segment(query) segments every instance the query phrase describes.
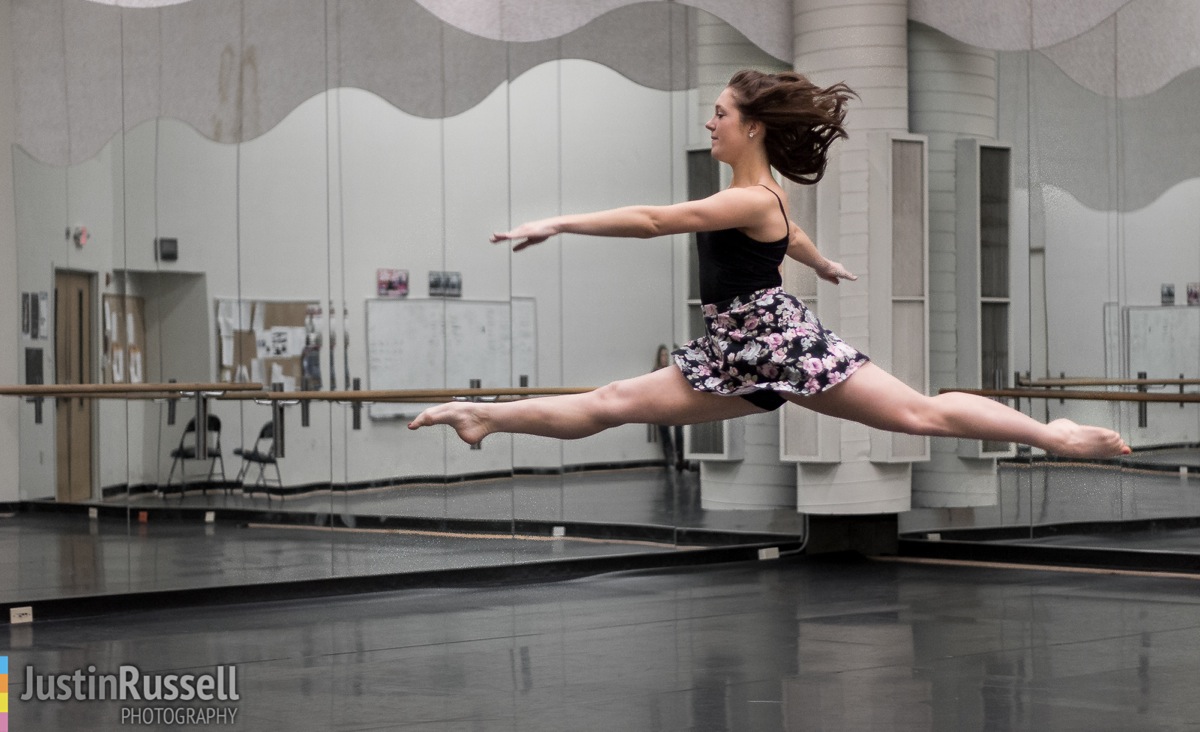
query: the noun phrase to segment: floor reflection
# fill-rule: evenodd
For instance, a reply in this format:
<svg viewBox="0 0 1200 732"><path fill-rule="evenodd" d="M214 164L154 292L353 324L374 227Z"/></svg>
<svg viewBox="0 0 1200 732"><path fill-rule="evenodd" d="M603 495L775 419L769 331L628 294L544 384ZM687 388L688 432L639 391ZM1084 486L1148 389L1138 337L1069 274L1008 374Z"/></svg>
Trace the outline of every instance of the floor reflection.
<svg viewBox="0 0 1200 732"><path fill-rule="evenodd" d="M351 492L318 492L268 501L264 494L210 490L206 495L194 489L183 497L146 494L118 497L108 502L136 505L266 509L319 514L377 515L482 519L514 518L538 521L567 521L686 527L718 530L800 534L803 530L803 517L788 509L719 511L701 509L699 473L656 467L549 475L523 475L510 478L437 484L416 484Z"/></svg>
<svg viewBox="0 0 1200 732"><path fill-rule="evenodd" d="M285 527L223 522L210 524L156 519L145 524L115 519L89 519L84 515L31 512L0 519L0 546L14 547L0 558L0 601L11 603L70 597L247 585L506 565L573 558L676 551L674 546L649 542L500 535L469 535L415 531L361 532L297 526Z"/></svg>
<svg viewBox="0 0 1200 732"><path fill-rule="evenodd" d="M714 511L701 509L699 479L695 472L647 468L550 476L532 476L438 485L412 485L360 493L316 493L268 503L264 495L219 490L193 491L183 496L133 495L99 504L97 518L48 503L0 519L0 545L13 548L0 557L0 600L15 601L394 574L684 550L705 544L705 539L679 533L678 527L715 531L720 544L761 542L765 534L800 537L804 519L792 510ZM570 529L561 533L533 530L556 526L561 521Z"/></svg>
<svg viewBox="0 0 1200 732"><path fill-rule="evenodd" d="M1138 453L1107 464L1012 462L999 465L997 497L993 505L942 509L917 509L901 516L901 534L913 536L937 534L939 538L1032 545L1200 554L1200 448L1174 448Z"/></svg>

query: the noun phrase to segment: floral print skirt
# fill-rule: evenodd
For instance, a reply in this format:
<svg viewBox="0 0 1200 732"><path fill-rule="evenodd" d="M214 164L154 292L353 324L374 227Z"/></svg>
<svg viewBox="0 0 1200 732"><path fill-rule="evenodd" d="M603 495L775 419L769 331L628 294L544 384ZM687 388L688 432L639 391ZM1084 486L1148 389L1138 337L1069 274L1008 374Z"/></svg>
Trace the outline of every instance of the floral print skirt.
<svg viewBox="0 0 1200 732"><path fill-rule="evenodd" d="M776 287L758 291L720 304L702 306L707 333L673 352L674 360L694 389L721 395L741 396L762 390L803 395L815 394L843 381L868 361L867 357L822 326L815 315L797 298Z"/></svg>

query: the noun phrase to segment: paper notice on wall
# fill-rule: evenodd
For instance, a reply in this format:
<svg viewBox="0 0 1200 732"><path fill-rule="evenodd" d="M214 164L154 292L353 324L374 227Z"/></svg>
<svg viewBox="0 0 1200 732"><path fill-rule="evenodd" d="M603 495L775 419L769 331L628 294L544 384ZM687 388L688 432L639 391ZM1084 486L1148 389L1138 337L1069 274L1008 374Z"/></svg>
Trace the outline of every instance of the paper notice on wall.
<svg viewBox="0 0 1200 732"><path fill-rule="evenodd" d="M251 329L256 332L260 332L264 330L265 318L265 306L261 303L247 303L251 317L249 321L251 324Z"/></svg>
<svg viewBox="0 0 1200 732"><path fill-rule="evenodd" d="M277 363L272 363L270 373L270 386L273 391L278 384L283 391L295 391L295 378L285 374L282 364Z"/></svg>
<svg viewBox="0 0 1200 732"><path fill-rule="evenodd" d="M302 327L276 326L266 330L262 337L258 339L259 358L281 358L298 357L302 354L306 341L306 330Z"/></svg>
<svg viewBox="0 0 1200 732"><path fill-rule="evenodd" d="M39 304L38 333L39 340L49 340L49 292L39 292L38 297Z"/></svg>
<svg viewBox="0 0 1200 732"><path fill-rule="evenodd" d="M222 337L231 336L233 332L237 327L235 320L236 314L235 301L227 300L218 300L217 321L218 332Z"/></svg>
<svg viewBox="0 0 1200 732"><path fill-rule="evenodd" d="M144 382L143 358L142 350L135 345L131 345L129 349L129 380L131 384L140 384Z"/></svg>
<svg viewBox="0 0 1200 732"><path fill-rule="evenodd" d="M124 365L125 363L124 350L121 346L115 345L112 349L111 359L112 369L112 383L124 383Z"/></svg>
<svg viewBox="0 0 1200 732"><path fill-rule="evenodd" d="M135 315L131 312L126 313L125 333L127 345L131 347L138 345L136 342L137 338L137 331L135 327Z"/></svg>
<svg viewBox="0 0 1200 732"><path fill-rule="evenodd" d="M232 368L235 362L234 357L234 347L235 339L232 331L229 331L228 334L221 334L221 366L224 368Z"/></svg>

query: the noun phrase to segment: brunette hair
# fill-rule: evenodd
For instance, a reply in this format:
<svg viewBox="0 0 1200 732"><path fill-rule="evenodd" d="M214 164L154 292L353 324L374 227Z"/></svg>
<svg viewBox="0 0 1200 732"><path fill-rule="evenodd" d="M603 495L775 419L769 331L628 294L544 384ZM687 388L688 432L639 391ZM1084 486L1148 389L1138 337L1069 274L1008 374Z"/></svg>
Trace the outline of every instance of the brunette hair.
<svg viewBox="0 0 1200 732"><path fill-rule="evenodd" d="M764 143L769 163L785 177L799 184L816 184L824 175L829 147L837 139L847 137L844 122L847 101L857 95L844 82L822 88L795 71L767 74L754 69L736 72L727 85L733 90L738 108L743 118L760 122L765 126Z"/></svg>

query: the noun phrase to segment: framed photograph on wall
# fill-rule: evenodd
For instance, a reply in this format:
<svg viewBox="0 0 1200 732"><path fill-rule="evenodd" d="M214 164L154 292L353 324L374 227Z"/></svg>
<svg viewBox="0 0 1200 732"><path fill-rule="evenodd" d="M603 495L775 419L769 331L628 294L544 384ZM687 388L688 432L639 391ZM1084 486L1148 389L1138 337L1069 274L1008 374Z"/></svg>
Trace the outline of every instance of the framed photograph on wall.
<svg viewBox="0 0 1200 732"><path fill-rule="evenodd" d="M401 298L408 296L409 280L408 270L384 268L379 268L377 272L377 293L379 297Z"/></svg>
<svg viewBox="0 0 1200 732"><path fill-rule="evenodd" d="M1175 286L1171 283L1165 283L1161 285L1161 305L1175 305Z"/></svg>
<svg viewBox="0 0 1200 732"><path fill-rule="evenodd" d="M1187 288L1187 304L1193 306L1200 305L1200 282L1188 283Z"/></svg>
<svg viewBox="0 0 1200 732"><path fill-rule="evenodd" d="M453 271L429 271L429 296L462 297L462 277L461 272Z"/></svg>

